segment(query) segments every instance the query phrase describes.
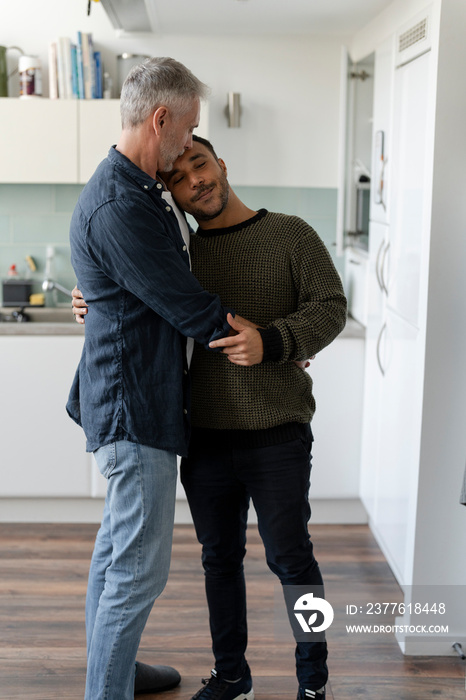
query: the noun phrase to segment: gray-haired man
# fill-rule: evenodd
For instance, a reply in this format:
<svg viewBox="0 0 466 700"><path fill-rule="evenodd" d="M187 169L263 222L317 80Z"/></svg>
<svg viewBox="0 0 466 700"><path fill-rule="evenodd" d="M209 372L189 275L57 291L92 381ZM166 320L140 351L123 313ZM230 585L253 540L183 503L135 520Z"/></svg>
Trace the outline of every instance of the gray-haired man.
<svg viewBox="0 0 466 700"><path fill-rule="evenodd" d="M86 609L88 662L85 700L132 700L135 691L161 690L176 686L181 678L175 669L136 664L136 655L142 633L154 601L166 585L170 561L176 484L176 454L186 455L189 436L189 396L186 338L191 337L205 345L228 334L227 313L217 297L205 291L190 272L187 245L183 240L170 197L156 177L157 171L170 171L176 158L192 145L192 130L198 125L200 98L205 97L206 87L181 64L169 58L151 59L133 69L123 85L121 100L122 134L81 194L72 218L70 233L72 262L80 288L93 309L87 324L83 352L67 405L68 414L85 430L88 450L94 453L99 469L109 482L102 524L97 536L90 569Z"/></svg>

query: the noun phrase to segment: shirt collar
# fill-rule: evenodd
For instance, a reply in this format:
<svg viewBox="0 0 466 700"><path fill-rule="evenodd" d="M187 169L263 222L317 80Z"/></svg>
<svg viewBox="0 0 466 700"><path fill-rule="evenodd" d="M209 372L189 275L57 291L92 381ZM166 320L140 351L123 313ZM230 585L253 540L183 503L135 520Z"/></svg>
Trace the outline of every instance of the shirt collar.
<svg viewBox="0 0 466 700"><path fill-rule="evenodd" d="M109 161L125 171L141 188L147 191L151 191L155 188L154 192L161 195L163 191L163 186L161 189L155 186L160 183L151 177L137 166L128 158L123 154L116 150L116 146L112 146L109 151L108 156Z"/></svg>
<svg viewBox="0 0 466 700"><path fill-rule="evenodd" d="M224 235L237 232L247 228L250 226L255 224L268 214L268 210L261 208L257 212L253 217L249 218L244 221L229 227L210 229L204 229L198 228L195 234L202 238L208 238L220 235Z"/></svg>

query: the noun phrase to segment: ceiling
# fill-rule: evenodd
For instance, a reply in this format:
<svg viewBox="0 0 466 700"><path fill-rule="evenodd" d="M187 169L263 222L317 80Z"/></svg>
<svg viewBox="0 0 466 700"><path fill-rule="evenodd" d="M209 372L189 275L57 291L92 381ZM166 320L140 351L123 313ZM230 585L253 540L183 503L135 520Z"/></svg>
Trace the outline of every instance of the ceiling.
<svg viewBox="0 0 466 700"><path fill-rule="evenodd" d="M220 35L294 35L349 36L365 25L394 0L163 0L101 0L114 27L128 31L150 31L164 35L173 34Z"/></svg>

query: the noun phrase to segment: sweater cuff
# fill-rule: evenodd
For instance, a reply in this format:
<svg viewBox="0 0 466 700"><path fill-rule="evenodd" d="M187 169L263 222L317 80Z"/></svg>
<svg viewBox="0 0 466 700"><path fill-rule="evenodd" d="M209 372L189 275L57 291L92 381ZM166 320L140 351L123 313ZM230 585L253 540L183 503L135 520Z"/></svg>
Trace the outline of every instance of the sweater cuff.
<svg viewBox="0 0 466 700"><path fill-rule="evenodd" d="M260 328L257 329L262 337L264 354L262 362L277 362L281 360L283 356L284 348L283 340L279 331L275 326L270 326L266 329Z"/></svg>

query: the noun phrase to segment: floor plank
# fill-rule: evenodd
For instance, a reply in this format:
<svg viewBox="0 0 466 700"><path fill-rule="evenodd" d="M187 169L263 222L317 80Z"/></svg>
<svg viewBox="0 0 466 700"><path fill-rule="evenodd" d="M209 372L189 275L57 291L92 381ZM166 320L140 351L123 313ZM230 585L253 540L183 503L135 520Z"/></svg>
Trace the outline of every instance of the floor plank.
<svg viewBox="0 0 466 700"><path fill-rule="evenodd" d="M86 660L85 655L84 604L89 563L97 527L93 525L62 525L0 524L0 699L5 700L79 700L83 698ZM347 700L357 698L376 700L423 700L443 698L466 700L464 662L455 657L403 657L394 638L349 640L339 629L328 629L330 681L328 687L328 700ZM167 700L187 700L200 688L200 679L209 675L213 663L200 562L200 549L191 526L177 526L175 530L171 573L166 589L154 607L142 639L138 659L148 663L164 663L176 666L184 676L180 687L162 695ZM275 623L278 585L264 562L264 550L255 526L250 526L248 535L247 575L250 640L247 657L252 668L256 700L280 700L296 697L293 638L277 638ZM353 601L403 600L400 591L368 528L364 526L312 526L316 554L325 578L328 597L337 602L348 600L348 590Z"/></svg>

